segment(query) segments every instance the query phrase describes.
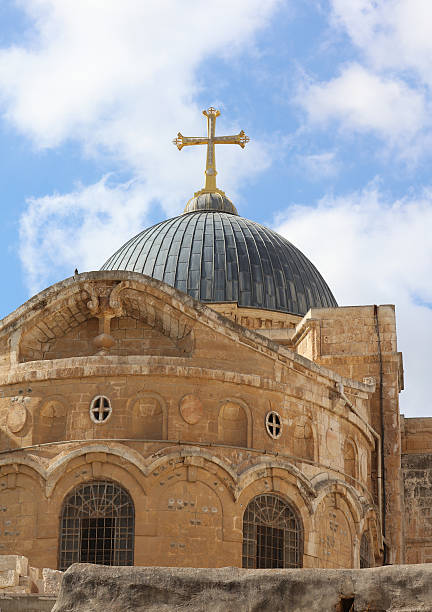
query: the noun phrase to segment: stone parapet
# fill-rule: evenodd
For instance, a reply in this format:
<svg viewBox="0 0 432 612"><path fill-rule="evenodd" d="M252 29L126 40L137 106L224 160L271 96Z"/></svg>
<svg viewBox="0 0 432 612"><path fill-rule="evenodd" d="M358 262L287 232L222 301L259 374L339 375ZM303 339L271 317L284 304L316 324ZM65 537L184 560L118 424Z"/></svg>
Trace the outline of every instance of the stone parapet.
<svg viewBox="0 0 432 612"><path fill-rule="evenodd" d="M67 570L58 599L52 612L123 612L130 609L139 612L166 612L185 610L189 612L222 612L234 610L241 612L256 610L262 612L342 612L353 610L360 612L428 612L432 609L432 565L386 567L360 570L324 570L314 569L292 570L243 570L235 568L209 569L154 567L114 568L82 564L76 564Z"/></svg>

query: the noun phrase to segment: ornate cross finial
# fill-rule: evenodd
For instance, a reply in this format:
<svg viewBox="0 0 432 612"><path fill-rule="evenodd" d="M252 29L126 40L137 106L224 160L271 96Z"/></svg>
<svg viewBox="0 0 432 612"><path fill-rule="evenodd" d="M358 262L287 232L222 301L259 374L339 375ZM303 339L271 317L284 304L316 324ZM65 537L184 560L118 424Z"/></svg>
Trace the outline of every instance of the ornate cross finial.
<svg viewBox="0 0 432 612"><path fill-rule="evenodd" d="M215 132L216 118L220 115L220 111L212 107L202 112L207 118L207 125L208 137L185 137L179 132L176 139L172 141L180 150L185 146L207 144L207 154L205 176L206 174L205 188L197 193L206 193L215 192L222 193L216 186L215 144L237 144L244 148L246 143L250 140L245 134L243 130L236 135L228 136L215 136Z"/></svg>

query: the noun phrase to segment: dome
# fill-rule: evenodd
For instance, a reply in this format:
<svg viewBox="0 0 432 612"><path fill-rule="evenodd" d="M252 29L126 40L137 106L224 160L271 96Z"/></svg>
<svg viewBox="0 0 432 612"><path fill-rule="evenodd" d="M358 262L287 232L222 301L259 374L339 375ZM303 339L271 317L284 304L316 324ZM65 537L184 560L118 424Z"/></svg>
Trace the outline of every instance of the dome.
<svg viewBox="0 0 432 612"><path fill-rule="evenodd" d="M217 193L200 193L195 195L186 205L184 212L190 212L202 210L209 210L226 212L238 215L237 210L231 201L224 195L226 194L215 192Z"/></svg>
<svg viewBox="0 0 432 612"><path fill-rule="evenodd" d="M337 307L337 303L325 281L313 264L290 242L269 228L237 215L234 207L228 198L218 198L217 208L211 197L219 194L205 194L191 199L184 214L159 223L143 231L130 240L108 259L101 270L127 270L142 273L166 283L202 302L213 303L233 302L242 307L250 307L303 315L311 308ZM230 204L234 210L226 212Z"/></svg>

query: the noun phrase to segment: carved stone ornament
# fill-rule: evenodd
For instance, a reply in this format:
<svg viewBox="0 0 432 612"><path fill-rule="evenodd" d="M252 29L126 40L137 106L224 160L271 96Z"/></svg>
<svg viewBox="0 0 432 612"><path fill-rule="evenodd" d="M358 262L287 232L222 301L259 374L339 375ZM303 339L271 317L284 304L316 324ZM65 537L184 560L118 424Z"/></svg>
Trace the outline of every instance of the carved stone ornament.
<svg viewBox="0 0 432 612"><path fill-rule="evenodd" d="M98 354L103 355L108 353L110 349L114 346L115 340L111 334L111 319L115 317L120 317L123 313L123 307L119 296L120 292L124 287L124 283L120 283L114 286L97 286L91 283L85 283L84 288L85 292L89 295L90 299L87 304L87 306L92 315L96 317L99 321L99 334L94 338L93 343L98 350Z"/></svg>
<svg viewBox="0 0 432 612"><path fill-rule="evenodd" d="M27 418L27 411L25 406L22 401L12 401L9 408L7 416L7 426L10 432L15 434L22 430L26 422Z"/></svg>
<svg viewBox="0 0 432 612"><path fill-rule="evenodd" d="M201 419L203 415L204 411L202 403L200 399L196 396L192 394L188 394L181 399L179 409L181 415L185 422L191 425L197 424Z"/></svg>

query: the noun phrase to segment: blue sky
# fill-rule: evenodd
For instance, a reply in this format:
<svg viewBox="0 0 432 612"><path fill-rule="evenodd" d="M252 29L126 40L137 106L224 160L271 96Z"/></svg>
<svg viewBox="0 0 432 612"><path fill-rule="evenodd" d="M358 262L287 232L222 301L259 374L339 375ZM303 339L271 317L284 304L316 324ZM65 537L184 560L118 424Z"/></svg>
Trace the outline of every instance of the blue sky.
<svg viewBox="0 0 432 612"><path fill-rule="evenodd" d="M284 0L219 0L204 9L198 0L103 0L2 0L0 4L0 205L0 276L4 290L0 296L0 317L5 316L39 290L80 270L97 269L122 243L148 225L181 212L190 195L203 185L205 151L196 146L178 152L171 142L179 130L187 136L206 132L201 110L213 104L222 110L216 131L226 134L244 129L252 140L244 151L237 147L217 147L218 184L233 200L242 215L277 229L310 257L323 274L341 305L396 303L400 350L404 352L406 389L401 396L401 410L408 416L432 414L428 391L429 347L432 340L432 196L431 165L432 6L428 0Z"/></svg>

